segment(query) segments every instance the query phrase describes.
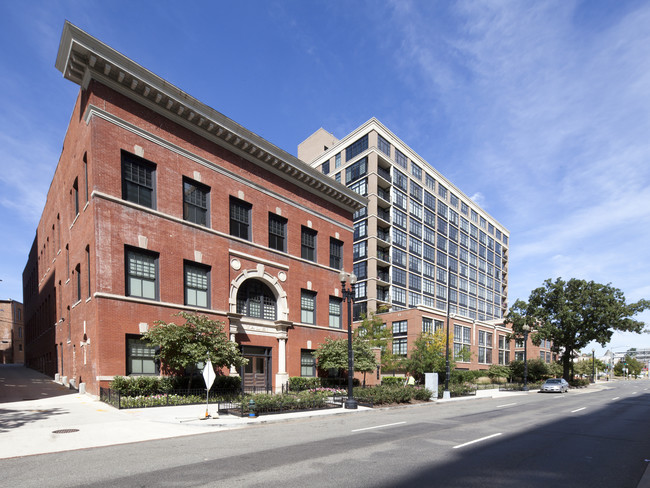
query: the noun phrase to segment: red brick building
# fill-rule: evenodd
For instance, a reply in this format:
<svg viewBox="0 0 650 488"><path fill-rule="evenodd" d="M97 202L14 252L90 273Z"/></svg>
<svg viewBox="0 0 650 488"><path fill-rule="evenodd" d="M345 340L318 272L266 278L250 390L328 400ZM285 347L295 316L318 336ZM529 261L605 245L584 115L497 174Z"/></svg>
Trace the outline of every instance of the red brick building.
<svg viewBox="0 0 650 488"><path fill-rule="evenodd" d="M0 364L19 363L23 363L24 359L24 338L23 315L23 305L19 302L10 299L8 300L0 300Z"/></svg>
<svg viewBox="0 0 650 488"><path fill-rule="evenodd" d="M152 348L139 338L156 320L170 321L179 310L200 312L227 323L232 339L239 343L249 363L241 372L244 383L277 390L290 377L316 373L311 352L328 336L345 337L345 305L341 299L340 270L352 271L352 213L364 206L367 200L185 93L74 26L65 23L56 63L65 78L81 86L23 278L26 326L26 365L97 394L115 375L156 374Z"/></svg>
<svg viewBox="0 0 650 488"><path fill-rule="evenodd" d="M512 331L511 327L503 325L502 321L480 321L453 314L448 318L445 311L419 306L415 308L378 314L392 333L391 349L394 354L406 357L410 355L418 338L424 332L446 331L446 325L448 320L450 333L449 348L450 358L455 358L457 370L487 370L492 365L508 365L511 360L524 360L524 337L508 340L508 336ZM547 363L557 360L551 352L551 341L544 341L538 346L534 345L529 337L526 349L528 359L540 359ZM469 351L469 360L460 352L464 350ZM383 374L390 373L383 370Z"/></svg>

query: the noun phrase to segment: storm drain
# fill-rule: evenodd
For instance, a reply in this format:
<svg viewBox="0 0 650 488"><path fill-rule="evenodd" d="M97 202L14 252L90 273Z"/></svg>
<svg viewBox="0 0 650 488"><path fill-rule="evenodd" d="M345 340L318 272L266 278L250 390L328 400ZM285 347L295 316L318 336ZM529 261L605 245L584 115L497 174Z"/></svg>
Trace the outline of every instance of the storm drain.
<svg viewBox="0 0 650 488"><path fill-rule="evenodd" d="M51 433L58 434L64 434L77 432L80 430L78 429L59 429L61 430L56 430Z"/></svg>

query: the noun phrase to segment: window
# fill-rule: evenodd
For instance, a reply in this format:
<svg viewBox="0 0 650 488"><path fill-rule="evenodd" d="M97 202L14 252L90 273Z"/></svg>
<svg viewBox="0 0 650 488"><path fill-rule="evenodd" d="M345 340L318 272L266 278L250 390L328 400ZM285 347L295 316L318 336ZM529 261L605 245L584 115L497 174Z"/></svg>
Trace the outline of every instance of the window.
<svg viewBox="0 0 650 488"><path fill-rule="evenodd" d="M317 232L307 227L302 226L301 231L301 257L310 261L316 261L316 252Z"/></svg>
<svg viewBox="0 0 650 488"><path fill-rule="evenodd" d="M368 136L367 134L346 148L345 153L346 151L346 161L350 160L359 154L360 154L368 148Z"/></svg>
<svg viewBox="0 0 650 488"><path fill-rule="evenodd" d="M196 264L190 263L184 263L184 279L185 301L185 305L194 306L204 308L209 308L210 304L210 268Z"/></svg>
<svg viewBox="0 0 650 488"><path fill-rule="evenodd" d="M342 299L335 297L330 297L329 302L329 327L338 329L342 329Z"/></svg>
<svg viewBox="0 0 650 488"><path fill-rule="evenodd" d="M91 282L90 261L90 250L89 246L86 246L86 253L87 275L87 297L90 298L91 294Z"/></svg>
<svg viewBox="0 0 650 488"><path fill-rule="evenodd" d="M315 324L316 293L306 290L301 290L301 322L308 324Z"/></svg>
<svg viewBox="0 0 650 488"><path fill-rule="evenodd" d="M276 250L286 252L286 229L287 219L273 213L269 213L268 219L269 247Z"/></svg>
<svg viewBox="0 0 650 488"><path fill-rule="evenodd" d="M79 197L78 180L77 177L74 181L73 185L72 194L73 201L74 215L73 217L76 217L79 213Z"/></svg>
<svg viewBox="0 0 650 488"><path fill-rule="evenodd" d="M327 175L330 171L330 161L328 160L322 164L321 169L322 173Z"/></svg>
<svg viewBox="0 0 650 488"><path fill-rule="evenodd" d="M76 291L75 289L76 296L76 301L80 301L81 299L82 292L81 291L81 279L80 264L76 264L78 265L75 268L74 272L76 275Z"/></svg>
<svg viewBox="0 0 650 488"><path fill-rule="evenodd" d="M421 167L411 161L411 172L414 177L420 180L422 179L422 171Z"/></svg>
<svg viewBox="0 0 650 488"><path fill-rule="evenodd" d="M158 300L158 254L136 249L126 249L126 276L127 280L126 287L126 292L127 296L144 298L154 300Z"/></svg>
<svg viewBox="0 0 650 488"><path fill-rule="evenodd" d="M334 238L330 238L330 267L341 270L343 266L343 242Z"/></svg>
<svg viewBox="0 0 650 488"><path fill-rule="evenodd" d="M359 299L363 299L367 297L367 282L363 281L361 282L357 282L357 283L353 285L354 297L355 300Z"/></svg>
<svg viewBox="0 0 650 488"><path fill-rule="evenodd" d="M410 184L410 194L411 198L416 199L421 202L423 198L423 191L422 187L413 181L411 181Z"/></svg>
<svg viewBox="0 0 650 488"><path fill-rule="evenodd" d="M397 321L392 323L392 330L393 336L402 335L406 335L408 331L408 322L407 320L403 320L401 321Z"/></svg>
<svg viewBox="0 0 650 488"><path fill-rule="evenodd" d="M428 174L425 174L425 183L428 188L435 192L435 179Z"/></svg>
<svg viewBox="0 0 650 488"><path fill-rule="evenodd" d="M158 375L158 367L155 359L156 347L141 338L131 337L127 336L127 350L126 375Z"/></svg>
<svg viewBox="0 0 650 488"><path fill-rule="evenodd" d="M346 185L366 175L367 173L367 158L365 157L346 168Z"/></svg>
<svg viewBox="0 0 650 488"><path fill-rule="evenodd" d="M423 317L422 320L422 332L427 333L432 333L434 332L433 327L433 319L431 318Z"/></svg>
<svg viewBox="0 0 650 488"><path fill-rule="evenodd" d="M123 199L149 208L155 209L155 164L132 154L122 151L122 187Z"/></svg>
<svg viewBox="0 0 650 488"><path fill-rule="evenodd" d="M378 133L378 149L385 154L390 157L390 143L380 135Z"/></svg>
<svg viewBox="0 0 650 488"><path fill-rule="evenodd" d="M392 352L394 355L407 356L407 346L408 348L407 338L398 338L392 340Z"/></svg>
<svg viewBox="0 0 650 488"><path fill-rule="evenodd" d="M205 226L209 225L208 217L209 213L209 188L205 186L187 179L183 179L183 219L190 222Z"/></svg>
<svg viewBox="0 0 650 488"><path fill-rule="evenodd" d="M85 201L88 202L89 200L89 187L88 174L87 153L84 153L83 160L84 173L85 191Z"/></svg>
<svg viewBox="0 0 650 488"><path fill-rule="evenodd" d="M354 229L353 238L355 241L363 238L367 237L368 233L367 231L368 225L368 221L366 220L361 220L363 221L355 222L354 225Z"/></svg>
<svg viewBox="0 0 650 488"><path fill-rule="evenodd" d="M361 242L355 243L353 246L353 259L356 260L361 258L365 258L367 255L367 241L363 241ZM337 268L340 269L342 268Z"/></svg>
<svg viewBox="0 0 650 488"><path fill-rule="evenodd" d="M393 171L393 178L395 186L401 189L406 192L407 190L408 192L408 178L404 174L399 171L395 169Z"/></svg>
<svg viewBox="0 0 650 488"><path fill-rule="evenodd" d="M366 178L360 180L350 184L349 187L351 190L363 196L367 196L368 192L368 183Z"/></svg>
<svg viewBox="0 0 650 488"><path fill-rule="evenodd" d="M231 196L230 199L230 234L233 236L248 240L251 240L251 235L250 231L251 227L251 213L252 205L248 203Z"/></svg>
<svg viewBox="0 0 650 488"><path fill-rule="evenodd" d="M244 282L239 289L237 295L237 312L248 317L270 320L276 320L276 300L274 295L268 286L259 280L249 279Z"/></svg>
<svg viewBox="0 0 650 488"><path fill-rule="evenodd" d="M335 157L335 168L339 168L341 165L341 153L337 153ZM336 176L339 176L340 178L340 173Z"/></svg>
<svg viewBox="0 0 650 488"><path fill-rule="evenodd" d="M316 377L316 361L312 350L306 350L302 349L301 352L301 377Z"/></svg>
<svg viewBox="0 0 650 488"><path fill-rule="evenodd" d="M441 198L446 199L447 193L447 189L443 186L439 184L438 187L438 193Z"/></svg>
<svg viewBox="0 0 650 488"><path fill-rule="evenodd" d="M397 164L406 169L407 169L408 165L408 160L406 156L400 151L397 149L395 149L395 160Z"/></svg>
<svg viewBox="0 0 650 488"><path fill-rule="evenodd" d="M478 355L478 363L491 364L492 362L492 333L484 331L479 331L478 338L479 342Z"/></svg>
<svg viewBox="0 0 650 488"><path fill-rule="evenodd" d="M392 290L392 302L401 305L405 305L406 303L406 292L405 290L401 288L393 287Z"/></svg>
<svg viewBox="0 0 650 488"><path fill-rule="evenodd" d="M471 328L462 326L455 324L454 327L454 357L460 360L466 359L463 356L468 352L471 344Z"/></svg>
<svg viewBox="0 0 650 488"><path fill-rule="evenodd" d="M365 261L361 261L354 263L353 268L353 272L358 279L366 279L367 277L367 264L368 262L364 260Z"/></svg>

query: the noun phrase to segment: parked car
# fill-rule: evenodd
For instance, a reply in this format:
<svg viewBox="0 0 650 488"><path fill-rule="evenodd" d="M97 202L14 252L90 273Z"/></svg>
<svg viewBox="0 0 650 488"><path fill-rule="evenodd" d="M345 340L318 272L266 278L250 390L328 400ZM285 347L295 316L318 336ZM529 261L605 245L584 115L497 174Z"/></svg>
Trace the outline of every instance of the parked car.
<svg viewBox="0 0 650 488"><path fill-rule="evenodd" d="M568 392L569 386L568 382L562 378L552 378L546 380L542 385L539 392L558 392L562 393L564 392Z"/></svg>

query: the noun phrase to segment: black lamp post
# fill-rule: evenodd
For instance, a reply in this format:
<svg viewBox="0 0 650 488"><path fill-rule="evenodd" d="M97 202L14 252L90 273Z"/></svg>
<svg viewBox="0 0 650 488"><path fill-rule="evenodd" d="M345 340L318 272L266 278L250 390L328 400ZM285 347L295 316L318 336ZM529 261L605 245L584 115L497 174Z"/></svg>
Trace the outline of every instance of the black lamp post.
<svg viewBox="0 0 650 488"><path fill-rule="evenodd" d="M591 383L595 383L595 350L596 349L592 348L592 374Z"/></svg>
<svg viewBox="0 0 650 488"><path fill-rule="evenodd" d="M447 303L446 326L446 353L445 351L446 364L445 387L443 393L443 399L450 399L449 383L450 371L449 349L450 327L450 298L449 294L450 290L450 268L448 265L447 288Z"/></svg>
<svg viewBox="0 0 650 488"><path fill-rule="evenodd" d="M524 333L524 382L523 391L528 391L527 380L528 371L527 360L527 346L528 336L530 329L529 325L525 324L522 328Z"/></svg>
<svg viewBox="0 0 650 488"><path fill-rule="evenodd" d="M348 392L347 399L344 405L346 409L358 409L358 403L353 396L353 386L354 366L352 342L352 310L354 299L354 293L353 286L356 282L356 276L353 274L349 274L342 271L339 275L342 289L342 295L343 301L347 301L348 331ZM346 290L346 281L349 281L349 286Z"/></svg>

